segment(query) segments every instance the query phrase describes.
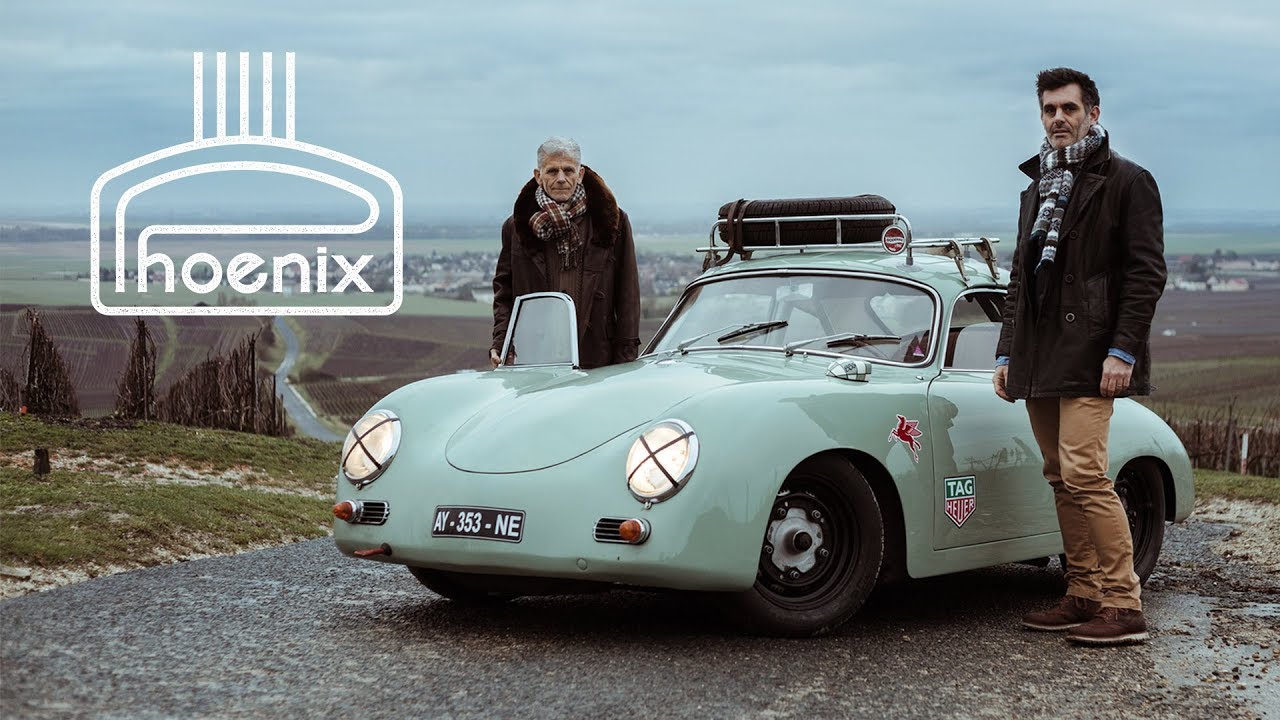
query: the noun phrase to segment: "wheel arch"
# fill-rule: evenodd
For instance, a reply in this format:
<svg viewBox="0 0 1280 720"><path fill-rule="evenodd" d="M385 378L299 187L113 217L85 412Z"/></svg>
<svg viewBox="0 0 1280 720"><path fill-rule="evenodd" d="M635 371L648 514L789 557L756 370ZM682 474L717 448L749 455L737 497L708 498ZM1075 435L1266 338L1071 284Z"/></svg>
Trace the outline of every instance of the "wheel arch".
<svg viewBox="0 0 1280 720"><path fill-rule="evenodd" d="M1177 491L1172 472L1168 465L1160 457L1146 455L1130 458L1121 468L1132 466L1143 468L1150 472L1154 472L1159 475L1164 489L1164 517L1166 521L1174 521L1176 516L1177 500Z"/></svg>
<svg viewBox="0 0 1280 720"><path fill-rule="evenodd" d="M893 582L908 579L906 557L906 540L904 514L897 487L887 469L874 457L862 451L848 448L839 448L816 453L797 463L796 468L813 458L825 455L836 455L851 463L868 481L879 505L885 534L885 549L880 576L880 582Z"/></svg>

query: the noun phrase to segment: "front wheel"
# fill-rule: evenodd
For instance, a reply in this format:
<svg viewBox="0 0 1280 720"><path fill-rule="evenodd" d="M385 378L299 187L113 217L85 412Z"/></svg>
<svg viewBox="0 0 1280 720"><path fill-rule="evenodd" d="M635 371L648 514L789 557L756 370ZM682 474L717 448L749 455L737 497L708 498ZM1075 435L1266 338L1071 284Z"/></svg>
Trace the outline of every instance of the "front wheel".
<svg viewBox="0 0 1280 720"><path fill-rule="evenodd" d="M1155 568L1163 541L1165 526L1165 496L1163 479L1158 469L1148 463L1131 463L1122 469L1115 482L1115 490L1124 509L1132 538L1134 571L1144 585Z"/></svg>
<svg viewBox="0 0 1280 720"><path fill-rule="evenodd" d="M862 473L849 460L836 456L820 456L804 462L791 473L775 499L763 540L756 581L750 590L730 596L728 602L733 616L745 630L761 634L792 637L818 636L840 626L862 606L876 583L884 553L884 526L876 496Z"/></svg>

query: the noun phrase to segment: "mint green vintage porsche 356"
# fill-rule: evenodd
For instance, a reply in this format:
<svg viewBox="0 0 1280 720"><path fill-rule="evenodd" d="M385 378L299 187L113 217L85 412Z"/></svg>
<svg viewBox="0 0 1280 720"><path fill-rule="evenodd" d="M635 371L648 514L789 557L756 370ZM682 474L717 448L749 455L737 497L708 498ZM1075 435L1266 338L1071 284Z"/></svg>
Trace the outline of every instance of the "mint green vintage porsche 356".
<svg viewBox="0 0 1280 720"><path fill-rule="evenodd" d="M1042 460L1022 405L1003 402L992 391L992 373L1006 278L987 238L913 239L907 219L874 195L851 198L736 203L723 209L705 252L708 270L691 283L638 361L586 371L577 368L576 311L567 295L542 293L517 298L499 369L417 381L388 395L355 424L345 442L337 485L335 540L342 553L406 566L425 586L451 600L476 601L624 586L712 592L749 631L802 637L832 630L856 612L877 583L1057 556L1062 549L1051 489L1041 475ZM1191 466L1180 440L1157 416L1129 398L1116 401L1110 436L1110 467L1134 537L1136 573L1145 581L1157 562L1166 522L1183 520L1194 504Z"/></svg>

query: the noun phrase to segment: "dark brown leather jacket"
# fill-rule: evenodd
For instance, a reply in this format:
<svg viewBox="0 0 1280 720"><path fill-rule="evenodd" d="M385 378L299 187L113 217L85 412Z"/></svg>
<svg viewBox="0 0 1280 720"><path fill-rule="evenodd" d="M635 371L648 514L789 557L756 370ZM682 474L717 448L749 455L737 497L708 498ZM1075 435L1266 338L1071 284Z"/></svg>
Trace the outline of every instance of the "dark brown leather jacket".
<svg viewBox="0 0 1280 720"><path fill-rule="evenodd" d="M1040 174L1038 155L1019 166L1032 180L1021 196L1018 233L997 355L1010 356L1006 391L1015 398L1100 396L1101 368L1110 348L1117 348L1137 358L1126 394L1141 395L1151 392L1148 339L1155 308L1165 286L1162 208L1157 186L1149 171L1111 151L1108 143L1098 149L1077 175L1060 231L1061 239L1054 264L1037 274L1033 272L1042 251L1028 240L1040 202L1037 186Z"/></svg>
<svg viewBox="0 0 1280 720"><path fill-rule="evenodd" d="M573 298L578 311L579 359L583 369L635 360L638 354L640 305L639 283L634 244L630 221L601 177L589 168L585 168L583 183L586 193L590 226L582 256L583 267L582 296ZM540 210L535 199L536 182L531 179L524 187L516 200L513 213L502 226L502 246L494 278L494 323L491 347L501 352L515 298L524 294L554 290L548 270L547 243L537 238L529 224L530 218Z"/></svg>

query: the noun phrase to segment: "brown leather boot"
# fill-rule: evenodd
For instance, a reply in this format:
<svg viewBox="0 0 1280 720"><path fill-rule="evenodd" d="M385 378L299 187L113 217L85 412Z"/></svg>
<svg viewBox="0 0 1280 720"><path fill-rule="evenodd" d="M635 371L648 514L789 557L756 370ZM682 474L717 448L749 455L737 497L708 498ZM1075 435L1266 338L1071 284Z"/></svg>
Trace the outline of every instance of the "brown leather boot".
<svg viewBox="0 0 1280 720"><path fill-rule="evenodd" d="M1140 610L1125 609L1112 607L1103 607L1093 619L1077 627L1067 635L1067 640L1078 644L1095 645L1116 645L1143 642L1149 637L1144 616Z"/></svg>
<svg viewBox="0 0 1280 720"><path fill-rule="evenodd" d="M1077 627L1090 620L1096 615L1101 607L1099 602L1071 595L1065 595L1057 606L1048 610L1029 613L1022 618L1022 625L1029 629L1041 631L1061 631Z"/></svg>

